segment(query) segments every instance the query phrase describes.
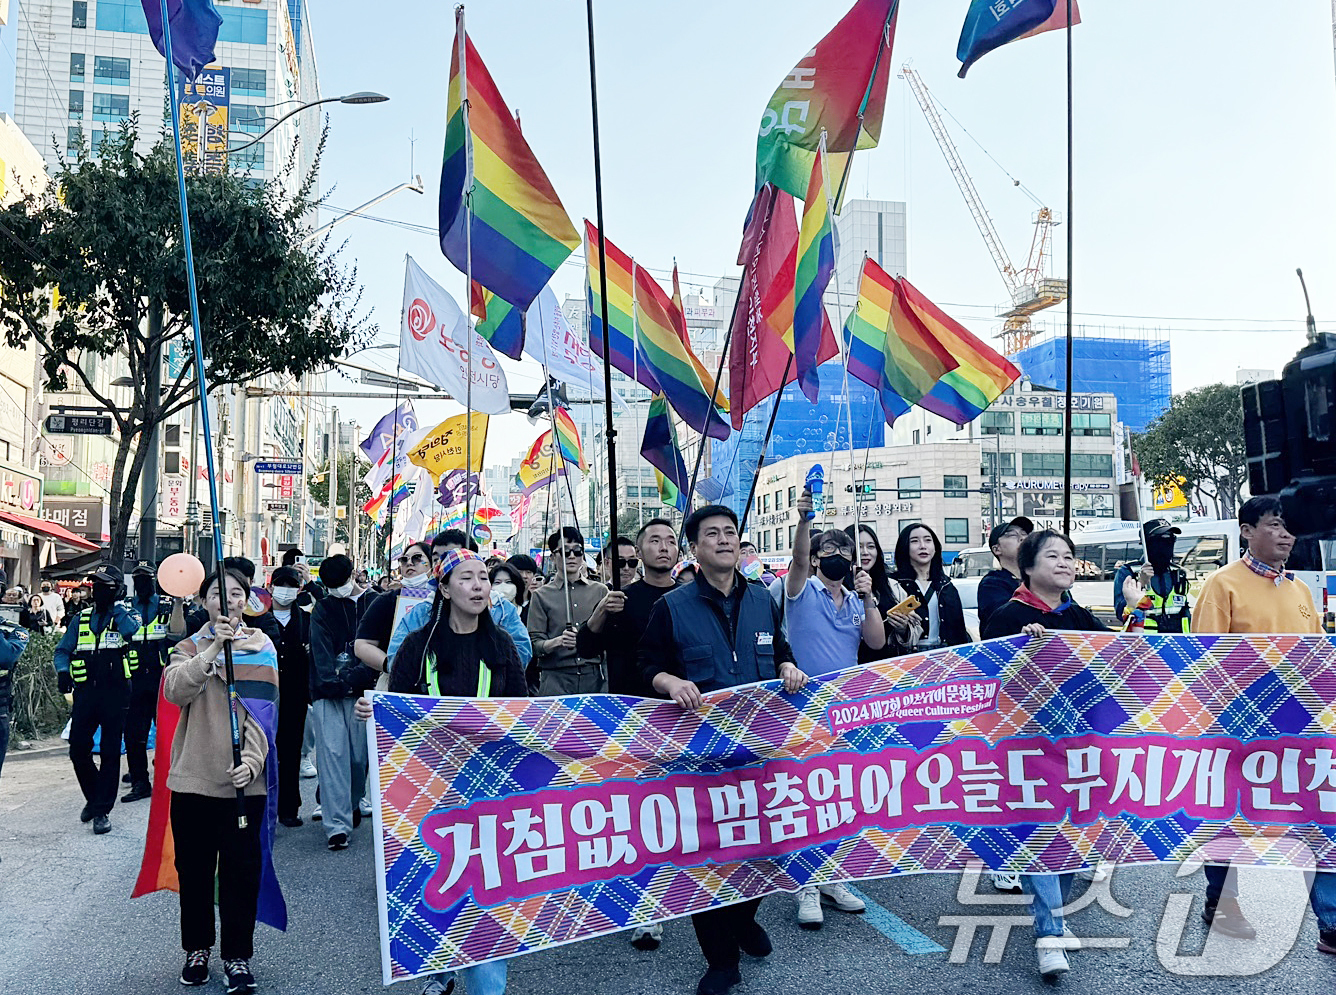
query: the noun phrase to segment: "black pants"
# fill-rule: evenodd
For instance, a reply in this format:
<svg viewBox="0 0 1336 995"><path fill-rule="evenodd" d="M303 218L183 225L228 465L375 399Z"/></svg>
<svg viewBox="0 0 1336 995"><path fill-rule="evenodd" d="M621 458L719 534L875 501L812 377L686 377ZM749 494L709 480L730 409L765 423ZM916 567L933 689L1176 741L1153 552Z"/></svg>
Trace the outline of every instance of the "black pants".
<svg viewBox="0 0 1336 995"><path fill-rule="evenodd" d="M129 706L125 723L124 737L127 766L132 783L149 782L147 751L148 736L156 714L162 668L158 662L141 662L139 669L132 675ZM145 652L157 652L153 649Z"/></svg>
<svg viewBox="0 0 1336 995"><path fill-rule="evenodd" d="M2 771L9 740L11 721L11 693L7 691L0 691L0 771Z"/></svg>
<svg viewBox="0 0 1336 995"><path fill-rule="evenodd" d="M744 937L756 928L755 917L762 899L757 898L752 900L692 915L692 920L699 944L710 968L736 968L740 961L739 937Z"/></svg>
<svg viewBox="0 0 1336 995"><path fill-rule="evenodd" d="M75 686L69 743L69 755L80 787L93 817L109 814L115 803L119 788L121 743L130 696L130 681L124 677L105 673L98 677L91 677ZM93 760L93 732L100 727L100 765Z"/></svg>
<svg viewBox="0 0 1336 995"><path fill-rule="evenodd" d="M277 814L280 819L297 817L302 803L300 788L300 765L307 713L307 701L308 693L305 680L299 685L294 682L284 684L280 674L279 713L275 745L277 754L278 788Z"/></svg>
<svg viewBox="0 0 1336 995"><path fill-rule="evenodd" d="M253 942L261 868L261 828L265 814L266 795L246 796L247 829L238 829L236 797L218 798L186 793L172 792L170 813L179 886L181 940L184 951L212 948L215 938L215 884L221 932L220 956L224 959L250 959L253 955Z"/></svg>
<svg viewBox="0 0 1336 995"><path fill-rule="evenodd" d="M1206 886L1205 899L1207 905L1213 907L1223 898L1238 901L1238 889L1237 880L1227 880L1231 867L1227 865L1206 864L1203 868L1207 884Z"/></svg>

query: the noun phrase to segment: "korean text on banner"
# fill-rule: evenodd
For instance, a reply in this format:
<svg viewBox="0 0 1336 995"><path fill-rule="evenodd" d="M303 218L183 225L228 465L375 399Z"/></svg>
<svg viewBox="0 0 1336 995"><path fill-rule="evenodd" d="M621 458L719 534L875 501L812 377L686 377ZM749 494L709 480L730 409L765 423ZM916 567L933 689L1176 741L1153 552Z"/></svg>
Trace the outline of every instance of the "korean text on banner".
<svg viewBox="0 0 1336 995"><path fill-rule="evenodd" d="M1122 864L1181 861L1207 845L1213 862L1288 864L1312 858L1319 869L1336 869L1336 741L1326 703L1336 699L1336 643L1324 636L1163 636L1062 632L1037 639L1018 636L875 662L821 677L793 695L775 681L706 694L706 708L688 712L671 702L604 696L511 700L377 695L368 732L377 767L377 845L384 876L380 913L386 982L550 947L806 885L964 868L973 861L1021 873L1068 871L1102 859Z"/></svg>

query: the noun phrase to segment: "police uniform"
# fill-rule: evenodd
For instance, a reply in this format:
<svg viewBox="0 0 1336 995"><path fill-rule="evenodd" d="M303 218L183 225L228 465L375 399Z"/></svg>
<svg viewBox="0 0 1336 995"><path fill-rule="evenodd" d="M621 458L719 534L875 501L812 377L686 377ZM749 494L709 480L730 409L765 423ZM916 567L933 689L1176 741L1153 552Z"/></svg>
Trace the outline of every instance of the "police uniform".
<svg viewBox="0 0 1336 995"><path fill-rule="evenodd" d="M0 768L2 768L7 749L10 729L13 675L17 661L27 645L29 637L28 630L0 626Z"/></svg>
<svg viewBox="0 0 1336 995"><path fill-rule="evenodd" d="M1151 598L1152 604L1145 612L1144 631L1164 633L1190 633L1191 608L1188 598L1188 576L1181 567L1172 564L1168 570L1156 573L1142 594ZM1144 564L1137 563L1120 567L1114 577L1114 586L1117 597L1121 598L1122 584L1127 577L1137 575ZM1137 606L1127 605L1118 615L1125 619L1127 611L1133 610Z"/></svg>
<svg viewBox="0 0 1336 995"><path fill-rule="evenodd" d="M131 673L130 701L124 732L126 758L131 791L120 799L125 803L149 797L151 790L147 760L148 737L156 712L160 684L167 648L168 628L173 602L154 593L147 602L135 598L133 606L143 623L129 641L127 656Z"/></svg>
<svg viewBox="0 0 1336 995"><path fill-rule="evenodd" d="M73 690L73 706L69 737L71 762L86 802L80 821L95 821L95 832L106 832L109 828L106 818L115 804L120 778L120 747L129 703L132 669L129 654L131 638L141 627L141 619L127 600L112 600L105 611L92 604L72 619L55 652L54 662L63 690ZM118 568L104 565L93 576L94 583L110 586L119 594L123 591L123 576ZM100 727L100 765L93 760L93 736Z"/></svg>

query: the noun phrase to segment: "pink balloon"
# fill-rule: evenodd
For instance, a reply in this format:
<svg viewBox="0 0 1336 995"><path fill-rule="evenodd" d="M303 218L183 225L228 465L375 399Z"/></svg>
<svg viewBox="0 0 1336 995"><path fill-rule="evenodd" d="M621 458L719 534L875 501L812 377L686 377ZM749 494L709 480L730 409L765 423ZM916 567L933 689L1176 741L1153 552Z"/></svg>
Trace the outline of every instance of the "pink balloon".
<svg viewBox="0 0 1336 995"><path fill-rule="evenodd" d="M170 595L177 597L188 598L196 595L205 578L205 570L201 561L192 554L183 552L170 555L162 561L157 570L157 580L162 589Z"/></svg>

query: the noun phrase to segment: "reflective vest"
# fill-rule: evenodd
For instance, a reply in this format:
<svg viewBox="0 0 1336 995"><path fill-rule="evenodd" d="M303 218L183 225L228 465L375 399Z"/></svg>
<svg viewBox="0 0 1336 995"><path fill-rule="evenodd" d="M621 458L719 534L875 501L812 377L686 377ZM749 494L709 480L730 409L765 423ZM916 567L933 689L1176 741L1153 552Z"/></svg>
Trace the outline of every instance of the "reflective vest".
<svg viewBox="0 0 1336 995"><path fill-rule="evenodd" d="M141 650L145 651L145 657L151 661L155 653L161 659L161 643L166 640L171 612L171 605L160 605L158 613L154 618L144 621L134 635L130 637L130 647L127 653L127 661L131 672L137 672L141 663ZM145 643L157 644L145 647Z"/></svg>
<svg viewBox="0 0 1336 995"><path fill-rule="evenodd" d="M434 653L429 651L426 655L425 661L426 681L428 693L433 696L440 697L444 696L441 689L439 673L436 667L436 659ZM490 696L491 680L491 672L485 661L480 659L476 694L476 698L485 698Z"/></svg>
<svg viewBox="0 0 1336 995"><path fill-rule="evenodd" d="M1145 632L1178 633L1190 633L1190 609L1187 597L1188 580L1185 571L1173 568L1175 580L1168 596L1162 596L1154 588L1153 582L1144 593L1152 600L1152 605L1146 612L1144 627Z"/></svg>
<svg viewBox="0 0 1336 995"><path fill-rule="evenodd" d="M88 680L90 664L104 660L121 670L126 678L130 677L132 669L127 650L127 641L114 627L110 617L105 631L99 635L94 633L91 627L92 608L80 613L78 625L76 647L71 656L70 669L72 679L76 684Z"/></svg>

